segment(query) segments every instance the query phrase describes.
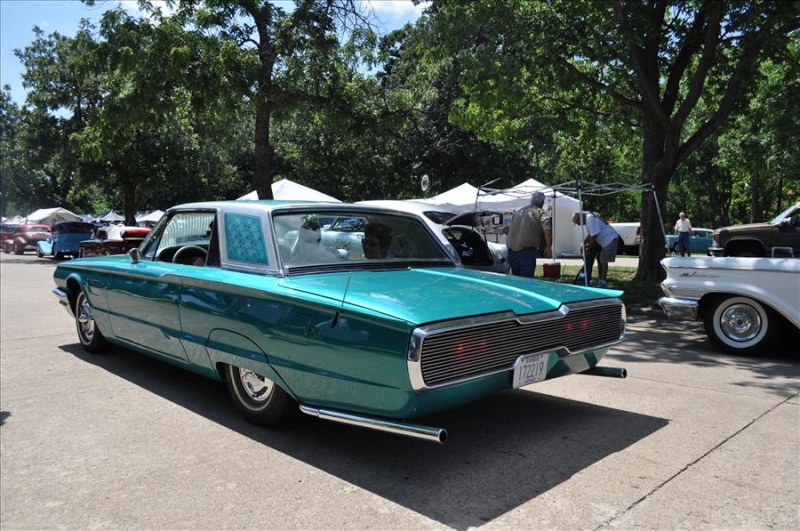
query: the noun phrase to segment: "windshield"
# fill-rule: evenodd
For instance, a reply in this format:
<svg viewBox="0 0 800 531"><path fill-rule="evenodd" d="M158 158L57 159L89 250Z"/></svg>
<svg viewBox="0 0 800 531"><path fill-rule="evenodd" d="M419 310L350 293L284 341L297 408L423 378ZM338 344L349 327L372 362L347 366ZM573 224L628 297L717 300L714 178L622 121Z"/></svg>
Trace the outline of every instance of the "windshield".
<svg viewBox="0 0 800 531"><path fill-rule="evenodd" d="M783 211L770 221L769 224L774 225L779 223L791 215L793 210L797 209L799 211L795 213L796 216L800 216L800 204L794 204Z"/></svg>
<svg viewBox="0 0 800 531"><path fill-rule="evenodd" d="M53 232L68 233L90 233L95 230L95 226L89 223L79 222L65 222L56 224L53 228Z"/></svg>
<svg viewBox="0 0 800 531"><path fill-rule="evenodd" d="M313 211L277 213L273 216L276 241L283 264L290 267L316 265L346 265L352 262L360 262L366 265L384 264L433 263L440 265L452 265L452 260L439 240L431 233L418 217L388 212L332 212L328 210L317 212Z"/></svg>

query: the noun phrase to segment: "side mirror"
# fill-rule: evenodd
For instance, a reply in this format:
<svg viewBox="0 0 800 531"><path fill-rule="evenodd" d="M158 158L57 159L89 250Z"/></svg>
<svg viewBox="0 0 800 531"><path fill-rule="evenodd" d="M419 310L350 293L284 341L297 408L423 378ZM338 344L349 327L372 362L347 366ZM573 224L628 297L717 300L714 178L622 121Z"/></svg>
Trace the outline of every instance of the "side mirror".
<svg viewBox="0 0 800 531"><path fill-rule="evenodd" d="M137 248L133 248L128 251L128 255L131 259L132 263L137 263L140 261L141 257L141 253L139 249Z"/></svg>

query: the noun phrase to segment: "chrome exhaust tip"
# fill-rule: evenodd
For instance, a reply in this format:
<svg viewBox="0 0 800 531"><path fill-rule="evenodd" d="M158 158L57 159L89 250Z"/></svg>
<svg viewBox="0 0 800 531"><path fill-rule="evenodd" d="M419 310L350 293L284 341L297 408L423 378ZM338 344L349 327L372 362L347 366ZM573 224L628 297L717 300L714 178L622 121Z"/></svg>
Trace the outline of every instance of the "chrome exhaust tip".
<svg viewBox="0 0 800 531"><path fill-rule="evenodd" d="M333 410L313 407L301 404L299 409L305 414L326 420L352 425L425 440L442 444L447 440L447 433L446 429L418 425L364 416Z"/></svg>
<svg viewBox="0 0 800 531"><path fill-rule="evenodd" d="M582 374L601 376L619 378L623 379L627 377L627 373L626 369L622 368L606 367L600 367L596 366L581 373Z"/></svg>

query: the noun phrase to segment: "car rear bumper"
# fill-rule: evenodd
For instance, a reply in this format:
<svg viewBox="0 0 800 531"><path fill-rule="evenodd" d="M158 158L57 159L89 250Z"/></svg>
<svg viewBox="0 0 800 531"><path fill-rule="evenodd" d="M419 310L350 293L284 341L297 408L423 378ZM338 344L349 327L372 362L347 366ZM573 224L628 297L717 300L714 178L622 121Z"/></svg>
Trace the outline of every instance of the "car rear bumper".
<svg viewBox="0 0 800 531"><path fill-rule="evenodd" d="M73 315L72 310L68 296L66 292L59 288L53 288L51 291L58 299L59 304L66 310L71 318Z"/></svg>
<svg viewBox="0 0 800 531"><path fill-rule="evenodd" d="M670 297L660 297L658 303L666 315L669 320L688 320L692 321L697 319L698 309L698 302L694 300L682 299Z"/></svg>

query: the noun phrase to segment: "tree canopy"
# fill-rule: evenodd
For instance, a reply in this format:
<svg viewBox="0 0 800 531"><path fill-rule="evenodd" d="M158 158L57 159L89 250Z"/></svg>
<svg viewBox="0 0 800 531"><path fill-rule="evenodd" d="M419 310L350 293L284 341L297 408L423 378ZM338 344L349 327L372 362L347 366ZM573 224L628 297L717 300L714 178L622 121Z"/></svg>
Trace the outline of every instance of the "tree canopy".
<svg viewBox="0 0 800 531"><path fill-rule="evenodd" d="M237 197L253 189L269 199L272 182L285 176L344 200L416 197L421 174L430 175L433 194L466 182L510 186L530 177L549 184L583 181L645 185L656 192L609 197L588 206L620 221L640 219L645 233L637 278L658 281L664 249L658 210L669 220L686 210L697 227L766 219L797 198L798 72L798 3L740 0L574 2L569 0L434 0L415 23L381 36L371 15L356 0L298 0L293 7L265 0L174 0L169 15L143 1L148 17L134 16L121 9L107 11L96 26L85 20L74 37L33 28L31 45L16 51L25 68L26 103L13 102L6 87L0 99L1 213L64 205L79 211L122 210L130 221L136 212L193 200Z"/></svg>

